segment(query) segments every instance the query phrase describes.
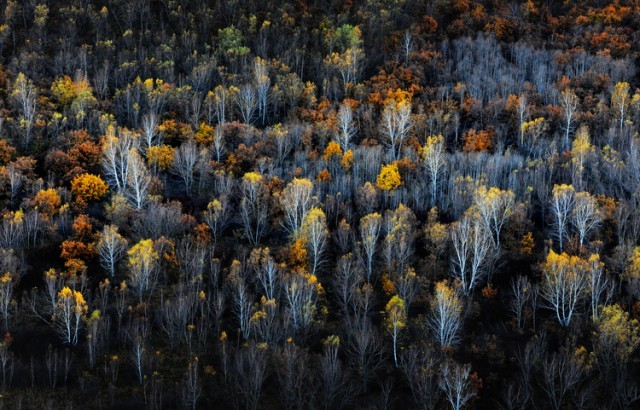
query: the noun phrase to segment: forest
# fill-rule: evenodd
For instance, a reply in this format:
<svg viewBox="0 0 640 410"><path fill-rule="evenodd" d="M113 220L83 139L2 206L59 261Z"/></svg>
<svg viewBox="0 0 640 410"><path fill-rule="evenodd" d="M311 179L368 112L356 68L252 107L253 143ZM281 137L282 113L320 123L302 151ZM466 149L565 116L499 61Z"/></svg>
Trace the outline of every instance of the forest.
<svg viewBox="0 0 640 410"><path fill-rule="evenodd" d="M640 5L637 0L202 0L0 0L0 409L632 409L640 407Z"/></svg>

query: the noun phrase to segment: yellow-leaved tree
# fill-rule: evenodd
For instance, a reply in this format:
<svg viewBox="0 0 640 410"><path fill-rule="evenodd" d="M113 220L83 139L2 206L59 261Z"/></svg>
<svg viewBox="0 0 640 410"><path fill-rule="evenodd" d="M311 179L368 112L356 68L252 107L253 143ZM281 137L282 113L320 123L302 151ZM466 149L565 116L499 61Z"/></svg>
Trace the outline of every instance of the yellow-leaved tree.
<svg viewBox="0 0 640 410"><path fill-rule="evenodd" d="M547 302L555 311L558 320L561 325L565 327L569 325L579 306L585 295L585 291L588 284L588 272L590 267L588 261L576 256L569 255L565 253L559 254L550 249L543 267L544 280L542 286L542 295Z"/></svg>
<svg viewBox="0 0 640 410"><path fill-rule="evenodd" d="M394 191L402 185L402 181L400 173L398 167L396 163L391 163L383 166L377 178L376 184L378 188L384 191L390 192Z"/></svg>
<svg viewBox="0 0 640 410"><path fill-rule="evenodd" d="M140 302L142 302L142 298L145 293L150 290L154 284L159 260L158 252L155 250L153 240L149 239L145 239L134 245L128 252L129 279L129 283L139 297Z"/></svg>
<svg viewBox="0 0 640 410"><path fill-rule="evenodd" d="M397 352L397 341L400 333L406 326L407 317L404 300L397 295L394 295L387 304L385 310L386 317L385 318L385 325L387 330L391 334L393 342L393 350L395 366L398 367Z"/></svg>
<svg viewBox="0 0 640 410"><path fill-rule="evenodd" d="M302 228L302 235L305 239L311 260L311 272L314 276L318 268L324 260L324 253L326 248L328 233L325 214L320 208L314 207L308 213L304 221Z"/></svg>
<svg viewBox="0 0 640 410"><path fill-rule="evenodd" d="M599 358L607 368L613 364L622 365L626 364L632 355L640 344L640 324L637 319L629 319L629 313L624 311L618 304L602 307L602 311L596 324L595 341L594 345Z"/></svg>
<svg viewBox="0 0 640 410"><path fill-rule="evenodd" d="M72 181L72 192L76 199L85 203L92 201L98 201L107 193L108 189L106 184L100 176L86 173L86 174L77 175Z"/></svg>
<svg viewBox="0 0 640 410"><path fill-rule="evenodd" d="M53 187L48 189L40 190L33 199L32 204L41 214L47 218L57 213L61 205L61 199L57 191Z"/></svg>
<svg viewBox="0 0 640 410"><path fill-rule="evenodd" d="M447 280L436 283L434 294L431 301L431 313L428 318L427 323L433 333L434 339L443 347L449 347L454 345L460 341L459 334L463 324L462 317L463 305L455 289L448 285Z"/></svg>
<svg viewBox="0 0 640 410"><path fill-rule="evenodd" d="M151 167L158 170L164 171L168 171L173 166L174 158L174 148L168 145L163 144L163 145L152 146L148 148L146 153L148 162Z"/></svg>
<svg viewBox="0 0 640 410"><path fill-rule="evenodd" d="M627 291L636 299L640 299L640 247L636 247L633 253L629 259L625 270L623 275L623 279L627 281Z"/></svg>
<svg viewBox="0 0 640 410"><path fill-rule="evenodd" d="M76 345L78 341L78 335L83 323L88 310L87 304L81 292L73 290L68 287L65 287L57 293L57 299L53 316L53 321L59 331L67 344Z"/></svg>

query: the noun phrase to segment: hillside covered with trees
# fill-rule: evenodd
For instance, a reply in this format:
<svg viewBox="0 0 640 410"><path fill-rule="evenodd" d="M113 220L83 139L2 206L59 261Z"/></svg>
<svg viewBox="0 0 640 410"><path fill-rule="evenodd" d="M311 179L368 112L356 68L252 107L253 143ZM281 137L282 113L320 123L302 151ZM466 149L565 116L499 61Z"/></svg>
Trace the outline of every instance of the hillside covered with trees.
<svg viewBox="0 0 640 410"><path fill-rule="evenodd" d="M0 0L0 336L0 406L10 409L171 409L175 408L302 409L631 409L640 407L640 5L637 0L513 1L483 0L281 0Z"/></svg>

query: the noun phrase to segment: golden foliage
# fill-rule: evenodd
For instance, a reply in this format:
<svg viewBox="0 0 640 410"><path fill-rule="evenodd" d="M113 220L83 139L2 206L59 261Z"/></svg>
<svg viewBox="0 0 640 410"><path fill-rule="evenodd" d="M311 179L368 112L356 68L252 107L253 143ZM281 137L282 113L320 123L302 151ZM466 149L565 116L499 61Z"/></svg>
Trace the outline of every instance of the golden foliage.
<svg viewBox="0 0 640 410"><path fill-rule="evenodd" d="M397 295L394 295L387 304L385 308L386 317L385 318L385 324L388 329L394 328L403 329L406 325L407 316L406 313L406 309L404 300Z"/></svg>
<svg viewBox="0 0 640 410"><path fill-rule="evenodd" d="M58 193L55 189L51 188L50 189L40 190L33 199L32 204L40 213L46 216L50 216L55 215L58 211L61 204L61 199Z"/></svg>
<svg viewBox="0 0 640 410"><path fill-rule="evenodd" d="M402 185L402 182L399 170L397 164L393 163L392 164L384 165L381 170L377 178L376 184L378 188L384 191L390 191L392 192Z"/></svg>
<svg viewBox="0 0 640 410"><path fill-rule="evenodd" d="M351 169L353 165L354 159L354 155L352 150L349 150L345 152L340 161L340 163L344 170L347 171Z"/></svg>
<svg viewBox="0 0 640 410"><path fill-rule="evenodd" d="M173 164L174 158L174 148L168 145L162 145L149 147L146 153L149 164L163 171L169 170Z"/></svg>
<svg viewBox="0 0 640 410"><path fill-rule="evenodd" d="M108 191L108 187L101 177L93 174L82 174L75 177L72 181L72 193L77 197L85 201L96 201L101 199Z"/></svg>
<svg viewBox="0 0 640 410"><path fill-rule="evenodd" d="M289 266L293 269L306 268L308 259L307 255L306 242L305 237L300 237L291 245L289 250L288 259Z"/></svg>
<svg viewBox="0 0 640 410"><path fill-rule="evenodd" d="M327 146L327 148L325 149L323 157L325 161L329 161L335 158L340 159L342 155L342 151L341 147L339 143L334 141L331 141Z"/></svg>
<svg viewBox="0 0 640 410"><path fill-rule="evenodd" d="M623 361L627 360L640 344L640 324L637 319L629 319L629 313L624 311L619 305L609 305L603 307L598 321L596 327L597 329L596 334L600 347L613 350L618 356Z"/></svg>
<svg viewBox="0 0 640 410"><path fill-rule="evenodd" d="M523 235L523 236L520 242L520 250L522 254L526 255L530 255L535 247L535 243L532 232L528 232Z"/></svg>

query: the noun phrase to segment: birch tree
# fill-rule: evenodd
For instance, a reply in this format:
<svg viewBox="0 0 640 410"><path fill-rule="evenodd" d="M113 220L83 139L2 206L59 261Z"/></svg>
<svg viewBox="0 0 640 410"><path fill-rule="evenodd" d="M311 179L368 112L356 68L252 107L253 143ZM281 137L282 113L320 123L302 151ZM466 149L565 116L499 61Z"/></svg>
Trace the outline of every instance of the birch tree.
<svg viewBox="0 0 640 410"><path fill-rule="evenodd" d="M546 260L543 266L543 276L542 295L549 307L553 309L560 324L565 327L569 325L572 319L577 313L581 301L583 300L587 284L587 275L588 265L586 261L576 256L567 255L567 253L557 254L552 249L547 256Z"/></svg>
<svg viewBox="0 0 640 410"><path fill-rule="evenodd" d="M572 132L578 105L578 98L576 95L571 89L567 88L561 92L560 99L560 104L563 116L563 147L565 150L569 148L570 135Z"/></svg>
<svg viewBox="0 0 640 410"><path fill-rule="evenodd" d="M197 144L192 140L183 143L179 148L175 150L172 171L182 179L187 195L191 195L196 166L199 159L199 152Z"/></svg>
<svg viewBox="0 0 640 410"><path fill-rule="evenodd" d="M459 366L456 362L448 361L442 366L440 375L439 386L443 391L447 400L452 410L462 410L470 400L476 396L476 393L473 389L471 375L471 369L470 365Z"/></svg>
<svg viewBox="0 0 640 410"><path fill-rule="evenodd" d="M380 214L376 213L372 213L361 218L360 223L360 239L365 256L366 276L367 283L371 282L373 267L373 261L382 225L382 218Z"/></svg>
<svg viewBox="0 0 640 410"><path fill-rule="evenodd" d="M591 233L598 228L602 220L602 216L596 199L589 192L579 192L575 194L574 205L571 215L571 224L578 234L580 248L582 248Z"/></svg>
<svg viewBox="0 0 640 410"><path fill-rule="evenodd" d="M343 102L340 107L337 114L338 130L336 138L342 149L345 151L349 150L352 144L352 141L357 132L357 128L355 125L353 117L353 112L350 104L346 102Z"/></svg>
<svg viewBox="0 0 640 410"><path fill-rule="evenodd" d="M143 209L148 203L148 191L151 180L150 174L145 165L143 160L137 150L133 149L129 151L127 183L127 187L125 191L125 197L133 208L138 209Z"/></svg>
<svg viewBox="0 0 640 410"><path fill-rule="evenodd" d="M431 302L431 311L427 320L427 325L431 330L436 341L441 345L447 347L453 346L459 342L459 334L462 327L462 303L455 290L448 285L446 281L441 281L436 284L433 296Z"/></svg>
<svg viewBox="0 0 640 410"><path fill-rule="evenodd" d="M492 241L493 247L496 252L500 252L500 240L502 230L514 208L515 202L515 196L513 192L509 190L504 190L494 187L488 189L483 186L476 190L474 197L474 204L481 220Z"/></svg>
<svg viewBox="0 0 640 410"><path fill-rule="evenodd" d="M32 139L32 131L36 120L37 108L37 90L30 79L24 73L19 73L13 85L10 96L21 115L21 117L18 124L22 132L22 142L24 147L28 147Z"/></svg>
<svg viewBox="0 0 640 410"><path fill-rule="evenodd" d="M134 245L128 252L129 281L127 285L131 286L141 302L144 294L152 289L155 284L159 260L158 252L154 248L154 242L150 239L145 239Z"/></svg>
<svg viewBox="0 0 640 410"><path fill-rule="evenodd" d="M315 275L319 266L324 262L325 253L327 241L328 231L326 223L326 217L323 211L319 208L314 207L309 212L304 221L302 229L303 237L304 237L310 254L311 262L311 274Z"/></svg>
<svg viewBox="0 0 640 410"><path fill-rule="evenodd" d="M309 180L305 178L295 178L287 184L280 197L280 202L284 211L284 222L285 228L290 235L295 236L301 227L307 215L311 209L313 201L313 183Z"/></svg>
<svg viewBox="0 0 640 410"><path fill-rule="evenodd" d="M381 123L382 131L386 139L386 144L389 149L393 160L397 160L402 151L402 146L412 126L411 111L412 110L411 103L407 101L391 101L386 104L382 113Z"/></svg>
<svg viewBox="0 0 640 410"><path fill-rule="evenodd" d="M611 109L613 113L614 118L616 118L618 122L618 125L620 132L623 128L624 124L626 116L627 116L631 100L629 93L630 85L626 82L618 82L614 87L611 97Z"/></svg>
<svg viewBox="0 0 640 410"><path fill-rule="evenodd" d="M240 213L245 235L249 241L253 246L257 246L267 227L268 207L266 187L264 185L262 175L254 172L247 172L242 179L241 189L242 195L240 205Z"/></svg>
<svg viewBox="0 0 640 410"><path fill-rule="evenodd" d="M459 281L461 289L465 296L469 296L478 284L487 275L487 269L488 255L491 248L491 241L486 239L491 234L486 229L480 217L476 214L472 214L466 213L459 222L454 223L451 232L451 238L453 246L452 263L452 274L455 279Z"/></svg>
<svg viewBox="0 0 640 410"><path fill-rule="evenodd" d="M101 266L108 272L111 277L115 276L116 267L120 261L123 255L127 245L127 241L118 232L117 226L113 225L105 225L105 226L98 242L98 252Z"/></svg>
<svg viewBox="0 0 640 410"><path fill-rule="evenodd" d="M78 341L78 336L88 309L87 304L82 294L78 291L73 290L68 287L65 287L58 292L53 318L55 324L58 330L64 338L65 343L72 345L76 345Z"/></svg>
<svg viewBox="0 0 640 410"><path fill-rule="evenodd" d="M397 343L400 333L406 326L406 311L404 301L399 296L395 295L391 299L386 306L385 311L385 327L392 337L393 345L393 351L395 367L398 367L397 348Z"/></svg>
<svg viewBox="0 0 640 410"><path fill-rule="evenodd" d="M444 139L442 135L428 137L426 142L422 150L422 163L427 173L431 187L431 199L430 203L432 207L436 206L437 202L439 185L444 174L447 161L446 149Z"/></svg>
<svg viewBox="0 0 640 410"><path fill-rule="evenodd" d="M110 128L105 136L103 144L103 150L102 167L108 184L112 186L118 193L122 193L126 190L129 181L130 163L130 150L138 148L138 139L134 134L126 130L121 130L117 136L114 128Z"/></svg>
<svg viewBox="0 0 640 410"><path fill-rule="evenodd" d="M553 233L558 245L561 253L562 251L565 238L568 234L567 230L570 216L574 206L575 200L575 191L572 185L560 184L562 185L554 185L552 190L551 207L553 222Z"/></svg>

